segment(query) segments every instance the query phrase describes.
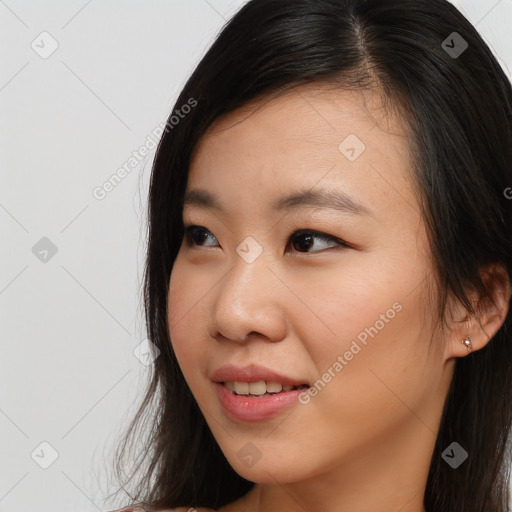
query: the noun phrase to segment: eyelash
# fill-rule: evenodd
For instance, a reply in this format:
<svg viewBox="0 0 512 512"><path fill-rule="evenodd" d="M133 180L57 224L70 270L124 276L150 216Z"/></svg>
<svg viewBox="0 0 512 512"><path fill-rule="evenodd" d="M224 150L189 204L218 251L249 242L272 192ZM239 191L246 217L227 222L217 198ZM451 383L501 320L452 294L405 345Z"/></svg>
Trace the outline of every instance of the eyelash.
<svg viewBox="0 0 512 512"><path fill-rule="evenodd" d="M302 235L313 235L313 237L324 242L335 242L339 247L330 247L326 249L314 251L296 251L302 254L308 254L309 252L316 253L327 251L331 249L350 248L349 244L338 238L330 235L313 230L302 229L294 232L289 236L289 240L292 241L294 237L298 237ZM203 247L194 243L193 238L194 233L201 232L206 232L210 233L214 236L210 231L202 226L194 225L184 225L186 242L190 246Z"/></svg>

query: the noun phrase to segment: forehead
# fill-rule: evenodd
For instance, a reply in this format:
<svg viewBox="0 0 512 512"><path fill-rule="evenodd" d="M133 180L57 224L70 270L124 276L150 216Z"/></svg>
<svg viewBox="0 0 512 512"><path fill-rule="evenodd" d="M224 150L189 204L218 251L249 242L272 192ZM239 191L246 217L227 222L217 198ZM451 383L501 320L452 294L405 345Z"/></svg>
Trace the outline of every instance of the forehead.
<svg viewBox="0 0 512 512"><path fill-rule="evenodd" d="M410 203L416 203L410 182L412 175L407 125L397 109L383 95L379 89L358 91L308 84L271 98L259 98L215 121L199 142L192 156L187 189L202 188L229 200L244 198L243 203L261 211L262 204L261 197L280 197L284 192L319 186L341 190L353 197L361 198L361 202L381 203L392 202L400 196Z"/></svg>
<svg viewBox="0 0 512 512"><path fill-rule="evenodd" d="M256 139L256 132L262 132L259 140L266 138L276 142L283 139L296 137L330 144L338 142L344 133L354 133L362 138L365 133L376 129L371 138L377 142L391 142L392 135L404 139L403 143L407 144L407 127L404 117L396 104L384 95L382 89L378 88L356 90L344 89L338 85L326 84L305 84L275 96L266 96L260 97L233 111L217 119L209 128L196 148L196 153L200 151L201 146L218 141L222 142L235 136Z"/></svg>

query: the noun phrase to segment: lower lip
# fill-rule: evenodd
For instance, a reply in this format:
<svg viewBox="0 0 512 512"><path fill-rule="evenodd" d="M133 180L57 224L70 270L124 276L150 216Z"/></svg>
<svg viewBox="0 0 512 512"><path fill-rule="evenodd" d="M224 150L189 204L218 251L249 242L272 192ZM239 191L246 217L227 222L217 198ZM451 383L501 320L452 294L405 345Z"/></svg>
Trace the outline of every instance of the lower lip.
<svg viewBox="0 0 512 512"><path fill-rule="evenodd" d="M252 397L234 394L221 383L215 383L217 394L226 414L233 419L241 421L262 421L273 417L286 408L296 403L300 393L304 392L307 388L298 389L266 396L258 397Z"/></svg>

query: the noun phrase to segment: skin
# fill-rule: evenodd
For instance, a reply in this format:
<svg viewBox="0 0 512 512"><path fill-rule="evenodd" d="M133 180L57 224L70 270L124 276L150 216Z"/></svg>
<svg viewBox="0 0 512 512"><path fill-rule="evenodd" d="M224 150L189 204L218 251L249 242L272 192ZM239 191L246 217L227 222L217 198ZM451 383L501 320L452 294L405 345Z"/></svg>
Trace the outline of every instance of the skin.
<svg viewBox="0 0 512 512"><path fill-rule="evenodd" d="M480 327L459 304L452 302L450 323L443 330L436 317L433 278L435 271L424 223L413 188L413 176L405 121L395 112L385 111L379 90L360 92L328 88L317 85L301 86L271 100L258 100L217 121L202 139L193 156L187 190L200 187L218 195L227 210L220 212L192 206L184 208L183 223L204 226L206 235L195 246L182 242L170 279L168 319L171 341L183 374L217 442L235 471L257 485L245 496L220 510L224 512L338 512L343 511L424 512L423 496L442 411L457 358L468 354L461 340L470 333L475 351L483 347L499 328L508 308L505 298L497 311L484 310ZM359 351L307 405L297 404L269 420L249 423L232 420L224 414L208 375L223 364L255 362L306 382L315 383L346 352L364 329L372 327L397 302L401 308ZM270 211L269 202L302 188L327 188L344 192L374 213L363 215L320 208L305 208L284 214ZM303 237L294 243L289 237L300 228L338 237L349 244L348 248L316 238L309 250ZM355 134L367 147L355 161L348 160L337 147L350 134ZM262 255L249 264L234 250L250 235L263 247ZM250 468L236 454L249 441L261 452L261 458Z"/></svg>

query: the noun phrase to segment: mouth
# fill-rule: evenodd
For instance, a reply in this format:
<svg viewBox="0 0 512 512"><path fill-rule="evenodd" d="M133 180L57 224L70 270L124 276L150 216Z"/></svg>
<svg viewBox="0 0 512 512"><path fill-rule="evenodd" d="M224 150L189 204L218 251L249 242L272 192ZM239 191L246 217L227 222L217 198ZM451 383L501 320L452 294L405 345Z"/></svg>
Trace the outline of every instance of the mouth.
<svg viewBox="0 0 512 512"><path fill-rule="evenodd" d="M301 394L307 392L302 390L310 387L306 384L298 385L290 384L286 385L273 381L263 381L222 381L214 382L218 398L222 407L223 413L232 420L240 422L256 422L269 420L279 414L287 408L299 403Z"/></svg>
<svg viewBox="0 0 512 512"><path fill-rule="evenodd" d="M284 385L278 382L270 381L255 381L251 382L233 381L218 382L234 395L256 398L282 394L301 389L308 389L309 385L305 384L299 385Z"/></svg>

